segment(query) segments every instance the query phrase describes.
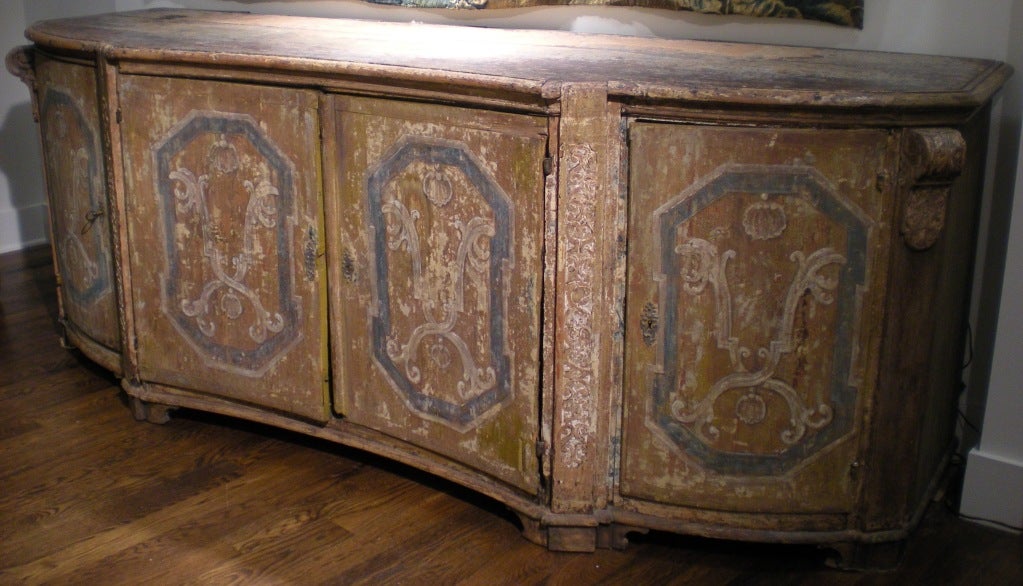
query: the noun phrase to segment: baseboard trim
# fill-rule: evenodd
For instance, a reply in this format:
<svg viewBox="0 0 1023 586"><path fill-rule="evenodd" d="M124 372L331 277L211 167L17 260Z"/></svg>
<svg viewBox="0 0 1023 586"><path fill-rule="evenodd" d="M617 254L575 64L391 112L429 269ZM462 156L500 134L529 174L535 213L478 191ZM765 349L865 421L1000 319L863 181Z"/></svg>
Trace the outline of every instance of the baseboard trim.
<svg viewBox="0 0 1023 586"><path fill-rule="evenodd" d="M48 242L48 230L47 207L44 202L36 205L15 209L6 209L0 210L0 253L12 252Z"/></svg>
<svg viewBox="0 0 1023 586"><path fill-rule="evenodd" d="M968 455L960 511L964 518L979 522L990 521L989 525L1007 530L1023 531L1023 501L1020 497L1023 493L1023 462L1016 461L975 448Z"/></svg>

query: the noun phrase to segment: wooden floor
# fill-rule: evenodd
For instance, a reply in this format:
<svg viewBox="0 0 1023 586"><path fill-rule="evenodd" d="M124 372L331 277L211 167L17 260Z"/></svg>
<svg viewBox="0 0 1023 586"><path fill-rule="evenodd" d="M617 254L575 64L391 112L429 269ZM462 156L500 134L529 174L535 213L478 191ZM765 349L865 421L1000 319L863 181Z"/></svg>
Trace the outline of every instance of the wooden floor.
<svg viewBox="0 0 1023 586"><path fill-rule="evenodd" d="M660 534L638 536L627 550L579 554L550 553L520 537L515 518L498 505L450 483L356 451L253 424L194 412L179 412L166 426L135 422L114 377L58 344L52 270L46 249L0 256L0 584L357 584L668 584L1023 584L1023 542L1020 537L956 519L942 505L935 505L910 543L901 569L885 573L845 573L826 569L816 548L739 544Z"/></svg>

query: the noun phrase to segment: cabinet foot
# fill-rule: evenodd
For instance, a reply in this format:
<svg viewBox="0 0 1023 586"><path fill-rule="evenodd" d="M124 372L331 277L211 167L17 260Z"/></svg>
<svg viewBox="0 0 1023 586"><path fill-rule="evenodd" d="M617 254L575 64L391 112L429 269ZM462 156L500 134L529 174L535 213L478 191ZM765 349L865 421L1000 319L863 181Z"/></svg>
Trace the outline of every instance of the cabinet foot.
<svg viewBox="0 0 1023 586"><path fill-rule="evenodd" d="M637 533L645 535L650 531L648 529L618 524L611 524L598 526L597 531L597 547L619 550L625 550L629 544L628 533Z"/></svg>
<svg viewBox="0 0 1023 586"><path fill-rule="evenodd" d="M639 528L617 524L603 524L591 527L570 527L552 526L547 528L548 538L547 548L552 551L579 552L591 552L597 549L609 549L623 550L629 545L627 534L631 532L647 533L646 529Z"/></svg>
<svg viewBox="0 0 1023 586"><path fill-rule="evenodd" d="M77 350L76 346L72 344L68 336L67 327L63 319L61 319L59 324L58 341L62 349L67 350Z"/></svg>
<svg viewBox="0 0 1023 586"><path fill-rule="evenodd" d="M542 526L540 520L529 517L519 512L515 511L522 525L521 533L523 537L532 543L546 547L548 543L546 528Z"/></svg>
<svg viewBox="0 0 1023 586"><path fill-rule="evenodd" d="M862 571L883 571L896 569L901 561L905 546L905 540L891 542L875 543L841 543L824 546L837 554L828 558L827 564L832 567L843 570Z"/></svg>
<svg viewBox="0 0 1023 586"><path fill-rule="evenodd" d="M549 551L572 552L592 552L596 550L597 544L597 527L573 527L551 526L547 528L548 540L548 547Z"/></svg>
<svg viewBox="0 0 1023 586"><path fill-rule="evenodd" d="M527 540L546 547L552 551L575 552L592 552L599 548L624 550L628 545L627 533L648 533L647 529L618 524L580 525L550 525L518 513L522 526L522 534Z"/></svg>
<svg viewBox="0 0 1023 586"><path fill-rule="evenodd" d="M136 397L130 397L132 411L134 418L138 421L146 421L156 424L164 424L168 422L170 418L170 413L174 407L146 402Z"/></svg>

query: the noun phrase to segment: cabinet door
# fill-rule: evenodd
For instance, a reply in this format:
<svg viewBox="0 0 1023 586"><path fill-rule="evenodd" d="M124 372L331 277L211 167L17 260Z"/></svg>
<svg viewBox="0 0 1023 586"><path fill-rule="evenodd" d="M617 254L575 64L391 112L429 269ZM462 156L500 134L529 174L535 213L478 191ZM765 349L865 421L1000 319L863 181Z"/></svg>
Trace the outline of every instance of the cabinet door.
<svg viewBox="0 0 1023 586"><path fill-rule="evenodd" d="M546 120L540 118L372 99L338 98L336 146L327 150L338 164L329 201L334 366L336 405L346 419L433 450L530 492L537 491L538 479L539 308L541 300L541 260Z"/></svg>
<svg viewBox="0 0 1023 586"><path fill-rule="evenodd" d="M222 396L321 421L326 419L324 305L321 294L319 193L320 189L317 95L310 91L174 78L123 76L119 87L130 249L132 294L140 376L145 380Z"/></svg>
<svg viewBox="0 0 1023 586"><path fill-rule="evenodd" d="M99 125L96 72L93 67L59 61L37 54L36 71L40 105L40 130L43 136L43 156L50 207L53 245L59 278L63 316L73 328L105 349L119 353L121 345L113 271L111 238ZM116 361L108 367L120 369ZM89 347L82 350L91 355Z"/></svg>
<svg viewBox="0 0 1023 586"><path fill-rule="evenodd" d="M626 344L627 356L621 491L624 495L658 502L729 511L848 512L857 488L856 463L865 412L873 392L885 280L890 208L888 172L893 152L888 134L882 131L738 128L636 123L630 129L630 200Z"/></svg>

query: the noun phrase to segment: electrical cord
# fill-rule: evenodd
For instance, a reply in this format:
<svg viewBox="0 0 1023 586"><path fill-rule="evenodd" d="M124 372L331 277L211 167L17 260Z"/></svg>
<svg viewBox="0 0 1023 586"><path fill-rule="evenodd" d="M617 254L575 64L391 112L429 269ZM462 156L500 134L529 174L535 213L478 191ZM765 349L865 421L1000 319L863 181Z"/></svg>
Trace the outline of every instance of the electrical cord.
<svg viewBox="0 0 1023 586"><path fill-rule="evenodd" d="M952 511L960 519L998 526L1005 529L1016 532L1023 532L1023 526L1016 526L1003 522L985 518L967 515L960 512Z"/></svg>
<svg viewBox="0 0 1023 586"><path fill-rule="evenodd" d="M969 515L960 512L958 507L951 497L946 494L945 498L941 499L947 510L958 519L986 524L999 527L1017 533L1023 532L1023 527L1017 526L1000 521L982 517ZM958 452L951 455L949 465L958 468L962 470L965 464L965 457ZM963 418L972 428L972 426L964 416Z"/></svg>

